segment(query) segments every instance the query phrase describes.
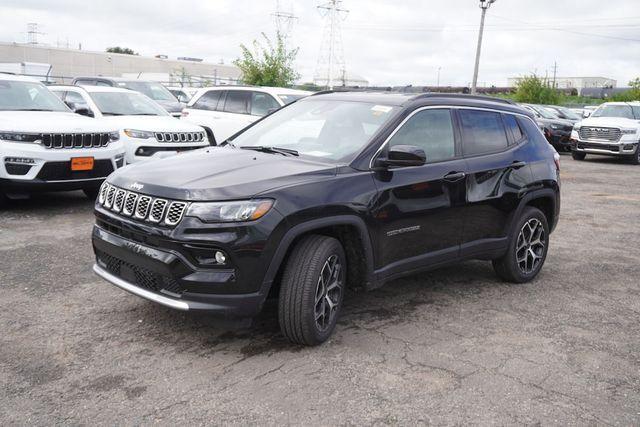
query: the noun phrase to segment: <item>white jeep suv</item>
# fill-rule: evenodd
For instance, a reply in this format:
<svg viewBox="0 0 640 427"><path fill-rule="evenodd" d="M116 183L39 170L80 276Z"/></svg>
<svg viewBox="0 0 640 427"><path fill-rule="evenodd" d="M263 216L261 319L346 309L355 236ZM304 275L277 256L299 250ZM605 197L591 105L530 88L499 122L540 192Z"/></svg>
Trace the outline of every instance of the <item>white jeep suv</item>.
<svg viewBox="0 0 640 427"><path fill-rule="evenodd" d="M183 152L205 147L210 145L203 128L183 121L171 116L159 105L144 94L126 89L112 87L90 86L83 87L73 86L56 86L51 88L67 105L78 113L100 118L118 128L126 151L125 159L127 164L153 159L168 157Z"/></svg>
<svg viewBox="0 0 640 427"><path fill-rule="evenodd" d="M193 97L183 111L183 120L203 126L212 142L220 143L259 119L276 110L298 99L308 96L312 92L291 89L272 87L242 87L220 86L200 89Z"/></svg>
<svg viewBox="0 0 640 427"><path fill-rule="evenodd" d="M124 165L124 149L115 126L104 122L75 114L41 83L31 78L0 73L0 204L9 196L18 196L36 191L61 191L82 189L91 199L95 197L100 186L106 177L116 169Z"/></svg>
<svg viewBox="0 0 640 427"><path fill-rule="evenodd" d="M640 164L640 102L611 102L603 104L598 108L587 118L575 124L571 135L572 143L572 155L575 160L584 160L587 154L594 154L620 157L629 159L634 164Z"/></svg>

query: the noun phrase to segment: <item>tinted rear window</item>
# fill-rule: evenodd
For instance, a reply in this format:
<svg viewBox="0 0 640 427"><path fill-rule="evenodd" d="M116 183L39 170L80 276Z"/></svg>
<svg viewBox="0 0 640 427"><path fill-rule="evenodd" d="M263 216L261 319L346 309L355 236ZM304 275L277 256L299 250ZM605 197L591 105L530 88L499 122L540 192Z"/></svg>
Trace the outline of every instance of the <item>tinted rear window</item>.
<svg viewBox="0 0 640 427"><path fill-rule="evenodd" d="M251 98L251 91L238 91L230 90L227 95L224 110L226 112L240 114L249 114L249 106Z"/></svg>
<svg viewBox="0 0 640 427"><path fill-rule="evenodd" d="M524 137L523 131L521 129L515 116L508 114L503 115L505 125L507 129L511 134L513 143L519 143Z"/></svg>
<svg viewBox="0 0 640 427"><path fill-rule="evenodd" d="M505 130L500 113L487 111L471 110L459 110L460 115L463 143L463 151L465 155L473 155L499 151L507 148L508 144Z"/></svg>

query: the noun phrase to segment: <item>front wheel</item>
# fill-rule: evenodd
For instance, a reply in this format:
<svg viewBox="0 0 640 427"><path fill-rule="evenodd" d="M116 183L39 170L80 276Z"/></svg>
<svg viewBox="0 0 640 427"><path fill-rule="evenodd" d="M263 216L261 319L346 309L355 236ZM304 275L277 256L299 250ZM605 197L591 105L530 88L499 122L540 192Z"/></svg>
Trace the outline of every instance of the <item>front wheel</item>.
<svg viewBox="0 0 640 427"><path fill-rule="evenodd" d="M630 156L630 163L636 165L640 165L640 143L636 149L636 153L634 155Z"/></svg>
<svg viewBox="0 0 640 427"><path fill-rule="evenodd" d="M584 160L586 157L586 153L582 152L572 151L572 158L579 161Z"/></svg>
<svg viewBox="0 0 640 427"><path fill-rule="evenodd" d="M537 208L527 206L511 234L507 252L503 257L493 261L493 266L496 273L502 279L510 282L519 283L527 282L535 278L543 266L546 259L549 243L549 227L545 215Z"/></svg>
<svg viewBox="0 0 640 427"><path fill-rule="evenodd" d="M346 259L343 247L337 239L321 235L311 235L302 239L294 248L287 262L282 279L279 298L279 321L282 332L291 342L310 346L319 345L328 339L334 330L341 308L346 284Z"/></svg>

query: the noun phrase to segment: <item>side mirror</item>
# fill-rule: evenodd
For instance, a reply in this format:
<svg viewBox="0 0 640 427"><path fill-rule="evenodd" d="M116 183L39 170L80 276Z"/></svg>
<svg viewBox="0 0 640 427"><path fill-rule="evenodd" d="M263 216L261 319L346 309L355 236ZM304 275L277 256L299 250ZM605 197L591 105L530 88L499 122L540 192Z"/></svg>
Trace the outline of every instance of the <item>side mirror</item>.
<svg viewBox="0 0 640 427"><path fill-rule="evenodd" d="M74 110L75 113L81 115L89 117L94 117L94 113L88 108L84 107L76 107Z"/></svg>
<svg viewBox="0 0 640 427"><path fill-rule="evenodd" d="M394 167L400 167L421 166L426 163L426 155L423 149L415 146L405 145L396 145L388 149L387 156L386 158L378 158L376 162L378 166L383 168Z"/></svg>

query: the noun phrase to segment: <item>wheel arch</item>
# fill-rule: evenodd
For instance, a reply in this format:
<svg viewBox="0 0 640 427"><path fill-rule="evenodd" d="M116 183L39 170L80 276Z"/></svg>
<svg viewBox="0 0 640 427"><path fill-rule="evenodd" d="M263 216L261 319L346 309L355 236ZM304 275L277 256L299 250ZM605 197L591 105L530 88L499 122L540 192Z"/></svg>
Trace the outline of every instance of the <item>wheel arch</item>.
<svg viewBox="0 0 640 427"><path fill-rule="evenodd" d="M523 210L528 206L534 207L542 211L546 218L551 231L553 231L558 221L559 211L559 198L555 190L548 188L530 192L522 198L518 207L511 221L511 227L513 227L521 215Z"/></svg>
<svg viewBox="0 0 640 427"><path fill-rule="evenodd" d="M344 248L347 259L347 282L349 287L353 288L360 284L365 288L371 288L374 279L373 270L373 248L366 224L360 217L353 215L343 215L331 217L315 219L296 225L286 232L274 254L264 279L264 284L272 295L279 287L278 278L281 274L291 251L302 237L312 234L326 235L338 239Z"/></svg>

